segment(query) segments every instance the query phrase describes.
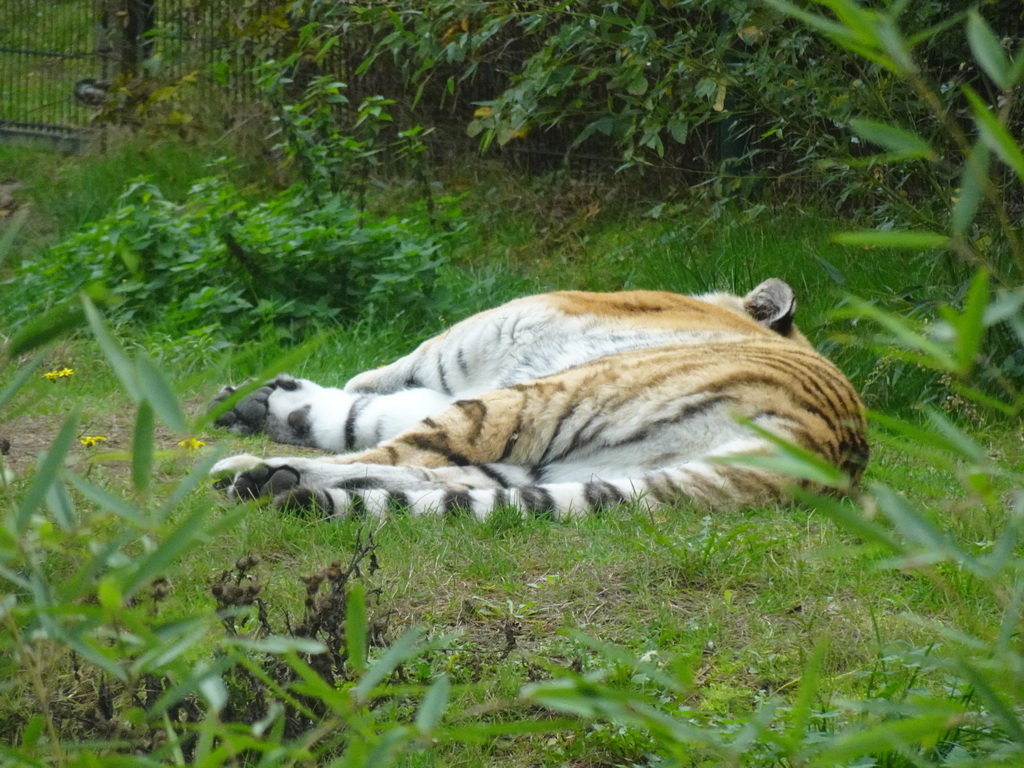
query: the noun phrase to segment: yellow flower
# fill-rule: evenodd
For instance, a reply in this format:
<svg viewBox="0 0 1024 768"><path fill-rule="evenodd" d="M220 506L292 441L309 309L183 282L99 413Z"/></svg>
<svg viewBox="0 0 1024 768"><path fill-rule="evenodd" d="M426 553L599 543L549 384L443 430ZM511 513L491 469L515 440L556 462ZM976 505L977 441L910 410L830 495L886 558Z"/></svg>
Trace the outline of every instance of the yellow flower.
<svg viewBox="0 0 1024 768"><path fill-rule="evenodd" d="M181 441L176 445L192 450L195 450L206 445L206 443L195 438L189 438Z"/></svg>
<svg viewBox="0 0 1024 768"><path fill-rule="evenodd" d="M53 382L60 378L68 378L74 375L74 370L65 366L64 368L59 369L45 373L43 377L52 382Z"/></svg>
<svg viewBox="0 0 1024 768"><path fill-rule="evenodd" d="M89 447L95 446L100 442L108 440L106 437L97 435L95 436L86 435L81 438L79 442L84 446Z"/></svg>

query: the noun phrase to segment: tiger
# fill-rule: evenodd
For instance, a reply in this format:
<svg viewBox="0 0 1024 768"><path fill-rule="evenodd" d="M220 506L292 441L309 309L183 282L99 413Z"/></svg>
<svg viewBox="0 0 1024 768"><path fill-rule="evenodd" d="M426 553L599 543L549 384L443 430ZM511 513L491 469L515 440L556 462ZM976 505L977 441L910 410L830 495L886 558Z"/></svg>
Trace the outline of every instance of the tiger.
<svg viewBox="0 0 1024 768"><path fill-rule="evenodd" d="M283 375L249 393L230 408L222 402L237 390L227 385L217 397L222 411L214 423L240 435L264 434L273 441L316 449L334 455L261 458L245 453L218 461L211 471L231 499L270 501L274 507L331 519L379 517L396 510L412 514L465 514L483 520L501 508L557 520L577 518L631 503L653 510L666 505L688 505L707 511L742 509L792 501L792 488L815 484L785 475L763 457L776 455L780 445L795 446L840 469L850 490L861 477L869 456L863 405L850 381L806 339L794 323L796 300L790 285L772 277L742 296L718 292L690 296L650 289L605 293L565 291L522 297L462 320L394 362L356 375L341 389Z"/></svg>

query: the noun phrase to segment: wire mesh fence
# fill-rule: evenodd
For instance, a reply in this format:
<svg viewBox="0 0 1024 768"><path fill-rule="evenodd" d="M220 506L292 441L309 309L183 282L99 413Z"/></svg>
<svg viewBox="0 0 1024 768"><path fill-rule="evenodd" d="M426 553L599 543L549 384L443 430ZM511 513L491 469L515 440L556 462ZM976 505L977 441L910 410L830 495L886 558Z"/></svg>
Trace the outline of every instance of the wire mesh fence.
<svg viewBox="0 0 1024 768"><path fill-rule="evenodd" d="M272 19L273 0L250 0L244 3L179 0L1 0L0 5L0 133L84 133L99 121L109 121L111 110L132 99L130 84L144 80L151 85L148 92L196 70L195 81L207 87L229 87L232 93L252 97L254 89L249 71L262 53L260 23ZM232 57L223 56L230 40ZM248 45L237 43L243 36Z"/></svg>
<svg viewBox="0 0 1024 768"><path fill-rule="evenodd" d="M293 7L276 0L0 0L0 135L54 136L78 140L97 126L115 123L139 125L157 109L149 109L169 90L187 83L191 106L260 101L255 72L258 65L271 58L283 58L293 51L303 20L290 15ZM292 73L295 87L301 89L304 78L327 74L348 83L348 98L355 104L367 96L384 95L397 101L396 108L413 100L400 76L377 69L355 75L370 42L339 30L337 45L315 65L303 58ZM464 133L474 100L493 98L506 84L503 75L482 70L470 81L459 81L456 92L438 95L427 119L443 129L435 132L433 142L471 144ZM554 132L516 148L519 159L561 157L568 141ZM174 109L164 104L164 118Z"/></svg>
<svg viewBox="0 0 1024 768"><path fill-rule="evenodd" d="M29 130L60 129L80 127L88 124L93 109L75 100L75 84L81 81L97 81L102 77L103 59L97 54L95 28L96 17L93 0L66 0L54 3L42 3L37 0L5 0L0 5L0 128Z"/></svg>

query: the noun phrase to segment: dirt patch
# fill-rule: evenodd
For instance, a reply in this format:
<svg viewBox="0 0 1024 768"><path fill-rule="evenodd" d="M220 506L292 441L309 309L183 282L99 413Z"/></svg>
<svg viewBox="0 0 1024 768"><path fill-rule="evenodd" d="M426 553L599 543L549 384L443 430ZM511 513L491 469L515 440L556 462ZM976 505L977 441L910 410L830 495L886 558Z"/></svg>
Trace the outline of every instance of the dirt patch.
<svg viewBox="0 0 1024 768"><path fill-rule="evenodd" d="M13 472L16 478L24 478L32 472L40 456L49 450L67 417L59 414L24 414L0 424L0 442L6 442L8 447L3 456L4 465ZM85 417L81 422L69 453L69 465L77 471L83 471L93 459L108 464L103 458L105 454L130 453L134 428L135 408L128 408L118 411ZM184 436L172 432L158 423L154 431L154 450L159 451L172 450L185 452L189 450L178 445ZM208 435L192 435L197 439L211 445L221 436L212 432ZM128 473L128 462L110 456L109 465L113 468L122 465ZM89 437L102 439L87 440Z"/></svg>

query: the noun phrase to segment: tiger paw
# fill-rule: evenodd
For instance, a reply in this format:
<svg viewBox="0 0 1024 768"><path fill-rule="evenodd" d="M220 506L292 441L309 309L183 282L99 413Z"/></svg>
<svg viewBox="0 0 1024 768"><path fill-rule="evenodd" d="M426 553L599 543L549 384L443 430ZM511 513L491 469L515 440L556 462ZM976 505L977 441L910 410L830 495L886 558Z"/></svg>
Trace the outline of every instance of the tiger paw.
<svg viewBox="0 0 1024 768"><path fill-rule="evenodd" d="M230 498L241 500L263 499L275 497L291 490L299 485L300 473L297 469L286 464L277 462L270 464L254 456L246 454L225 459L215 464L211 471L211 475L221 478L214 483L216 488L226 491Z"/></svg>
<svg viewBox="0 0 1024 768"><path fill-rule="evenodd" d="M331 447L317 445L312 435L311 409L322 397L324 390L311 382L282 375L245 396L229 410L218 416L214 424L235 433L244 435L265 434L276 442L313 447ZM214 400L214 407L237 391L237 387L225 386Z"/></svg>
<svg viewBox="0 0 1024 768"><path fill-rule="evenodd" d="M237 402L231 409L219 415L214 422L216 426L223 427L234 433L247 435L265 432L270 408L269 402L271 394L279 387L295 386L295 380L282 376L250 393ZM240 388L228 385L223 387L212 403L213 408L235 393Z"/></svg>

